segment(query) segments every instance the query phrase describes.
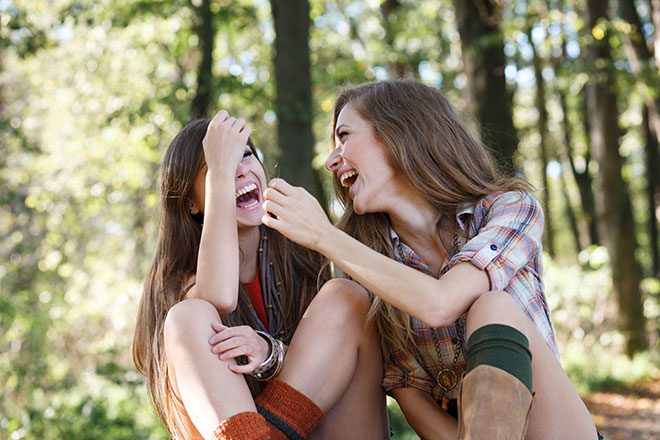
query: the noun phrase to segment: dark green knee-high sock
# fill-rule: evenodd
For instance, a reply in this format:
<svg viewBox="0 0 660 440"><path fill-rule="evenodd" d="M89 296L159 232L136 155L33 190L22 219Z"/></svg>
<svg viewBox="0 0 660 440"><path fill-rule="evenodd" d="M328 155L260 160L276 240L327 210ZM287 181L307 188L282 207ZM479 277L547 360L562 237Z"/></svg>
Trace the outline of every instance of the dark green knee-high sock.
<svg viewBox="0 0 660 440"><path fill-rule="evenodd" d="M531 392L532 388L532 379L531 354L527 337L515 328L506 325L496 324L489 324L478 329L469 337L466 356L467 368L466 374L479 365L489 365L504 370L519 379Z"/></svg>

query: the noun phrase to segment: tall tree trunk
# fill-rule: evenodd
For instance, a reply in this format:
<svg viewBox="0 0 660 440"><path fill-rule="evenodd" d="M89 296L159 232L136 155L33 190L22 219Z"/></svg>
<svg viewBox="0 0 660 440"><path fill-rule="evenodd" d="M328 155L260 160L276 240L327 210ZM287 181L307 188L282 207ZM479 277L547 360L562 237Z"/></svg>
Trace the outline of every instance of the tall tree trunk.
<svg viewBox="0 0 660 440"><path fill-rule="evenodd" d="M657 141L657 136L653 133L648 120L648 108L644 108L644 121L646 144L645 151L647 182L647 197L649 209L648 228L652 260L651 276L660 277L660 256L658 227L660 207L660 160L659 145Z"/></svg>
<svg viewBox="0 0 660 440"><path fill-rule="evenodd" d="M400 0L383 0L380 7L383 20L382 20L385 31L385 41L390 50L394 51L394 44L395 36L394 23L396 19L396 15L401 5ZM392 79L406 78L406 74L405 65L397 59L389 62L389 77Z"/></svg>
<svg viewBox="0 0 660 440"><path fill-rule="evenodd" d="M195 13L193 26L196 33L199 38L200 45L201 59L198 67L196 96L193 99L190 112L192 118L206 117L210 106L213 75L212 76L214 41L216 32L214 24L212 11L210 6L211 0L201 0L197 1L192 1L193 7Z"/></svg>
<svg viewBox="0 0 660 440"><path fill-rule="evenodd" d="M295 185L303 186L319 199L323 201L323 194L319 176L312 166L312 160L314 156L314 141L312 129L312 99L309 45L309 4L307 0L271 0L271 5L276 35L275 46L274 67L277 87L276 108L278 120L278 143L281 154L279 160L280 176Z"/></svg>
<svg viewBox="0 0 660 440"><path fill-rule="evenodd" d="M592 158L591 150L592 152L591 138L589 137L590 129L590 125L588 116L588 107L586 90L583 88L582 97L582 104L584 117L583 120L585 133L587 133L587 150L585 154L585 169L581 172L577 172L573 157L572 152L568 152L571 159L571 165L574 170L579 189L585 203L585 207L589 213L587 219L589 228L589 232L592 244L598 245L602 244L598 224L598 215L596 211L596 197L594 194L594 185L592 176L589 168Z"/></svg>
<svg viewBox="0 0 660 440"><path fill-rule="evenodd" d="M545 247L550 256L555 257L554 240L554 231L550 205L551 199L551 191L547 171L549 161L547 124L548 116L545 105L546 98L545 83L542 73L543 67L540 57L532 40L531 23L528 23L527 34L530 45L532 49L533 58L532 59L535 76L537 91L535 103L538 114L538 121L537 126L540 138L540 156L542 168L543 196L543 208L545 213L544 218Z"/></svg>
<svg viewBox="0 0 660 440"><path fill-rule="evenodd" d="M608 250L610 258L614 292L618 303L620 320L619 327L626 340L626 350L629 356L647 348L641 292L639 288L640 278L640 271L635 258L635 234L631 206L626 184L621 176L622 160L618 150L620 135L618 127L614 70L607 35L601 39L594 39L587 48L590 65L596 69L590 73L591 80L587 87L588 116L590 127L589 136L591 140L592 150L600 169L597 180L599 190L596 195L596 204L602 238ZM591 30L602 20L607 20L607 0L587 0L587 24Z"/></svg>
<svg viewBox="0 0 660 440"><path fill-rule="evenodd" d="M513 125L512 112L512 96L507 89L504 73L505 61L503 37L500 28L502 8L495 0L453 0L462 44L462 57L467 80L466 94L468 111L477 117L480 128L481 140L489 149L501 172L508 175L514 174L516 170L514 155L518 146L517 134Z"/></svg>
<svg viewBox="0 0 660 440"><path fill-rule="evenodd" d="M577 255L582 249L581 236L576 216L572 205L570 196L567 187L568 185L567 180L566 173L562 172L561 175L561 181L560 181L562 193L565 201L565 211L569 222L569 226L572 234L576 253Z"/></svg>

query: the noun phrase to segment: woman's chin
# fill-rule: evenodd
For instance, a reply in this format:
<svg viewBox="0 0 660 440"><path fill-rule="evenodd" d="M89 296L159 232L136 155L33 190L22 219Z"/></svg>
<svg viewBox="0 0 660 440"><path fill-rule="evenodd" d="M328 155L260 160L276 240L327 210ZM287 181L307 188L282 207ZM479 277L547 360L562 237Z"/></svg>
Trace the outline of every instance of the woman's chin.
<svg viewBox="0 0 660 440"><path fill-rule="evenodd" d="M260 205L257 209L246 210L237 208L236 215L237 224L239 228L245 228L256 227L262 224L262 218L266 213Z"/></svg>

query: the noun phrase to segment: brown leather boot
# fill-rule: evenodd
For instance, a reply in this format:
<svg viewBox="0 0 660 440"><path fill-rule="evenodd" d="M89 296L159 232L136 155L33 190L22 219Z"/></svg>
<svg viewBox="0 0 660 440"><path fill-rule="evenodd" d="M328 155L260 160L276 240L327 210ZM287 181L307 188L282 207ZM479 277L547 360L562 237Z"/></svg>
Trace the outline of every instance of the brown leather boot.
<svg viewBox="0 0 660 440"><path fill-rule="evenodd" d="M524 439L534 396L529 390L519 379L505 371L489 365L479 365L463 378L459 395L459 415L458 422L459 426L458 439L483 440L513 440Z"/></svg>

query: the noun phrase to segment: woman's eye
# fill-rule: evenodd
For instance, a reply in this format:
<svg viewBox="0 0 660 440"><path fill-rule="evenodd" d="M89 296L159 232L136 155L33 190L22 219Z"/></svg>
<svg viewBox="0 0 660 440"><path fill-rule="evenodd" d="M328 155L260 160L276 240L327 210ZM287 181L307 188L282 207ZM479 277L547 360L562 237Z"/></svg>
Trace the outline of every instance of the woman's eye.
<svg viewBox="0 0 660 440"><path fill-rule="evenodd" d="M243 158L245 158L253 155L253 152L250 150L246 150L243 155Z"/></svg>
<svg viewBox="0 0 660 440"><path fill-rule="evenodd" d="M348 133L344 131L338 133L338 137L341 141L347 134L348 136Z"/></svg>

